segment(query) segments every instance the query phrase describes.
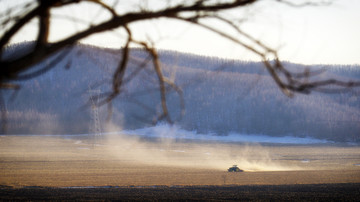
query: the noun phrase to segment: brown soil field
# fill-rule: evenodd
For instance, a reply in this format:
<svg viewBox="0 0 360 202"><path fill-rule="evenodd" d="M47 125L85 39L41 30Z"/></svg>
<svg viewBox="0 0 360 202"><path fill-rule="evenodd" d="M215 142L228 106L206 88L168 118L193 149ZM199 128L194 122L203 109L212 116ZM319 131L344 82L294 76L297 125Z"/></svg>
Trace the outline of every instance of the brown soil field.
<svg viewBox="0 0 360 202"><path fill-rule="evenodd" d="M70 187L86 188L90 194L93 187L102 187L112 193L116 187L126 193L134 192L147 193L154 189L162 190L167 193L184 192L193 192L201 188L202 193L213 193L212 189L220 190L226 188L222 193L231 190L235 193L248 193L246 187L251 186L251 190L262 189L275 191L282 187L295 186L300 186L293 190L301 190L301 184L311 190L327 185L325 190L331 189L329 185L346 188L349 197L357 197L359 192L360 174L360 150L358 146L320 145L290 145L222 144L211 142L190 142L163 140L145 140L138 137L118 137L120 136L91 138L84 136L0 136L0 186L2 199L11 199L11 190L20 190L25 195L27 189L31 193L53 191L65 194ZM226 168L236 164L246 172L236 173L228 173ZM127 191L129 187L135 187L133 191ZM264 195L263 200L271 195ZM341 196L341 191L335 196ZM188 190L189 186L194 188ZM226 198L217 198L222 200Z"/></svg>

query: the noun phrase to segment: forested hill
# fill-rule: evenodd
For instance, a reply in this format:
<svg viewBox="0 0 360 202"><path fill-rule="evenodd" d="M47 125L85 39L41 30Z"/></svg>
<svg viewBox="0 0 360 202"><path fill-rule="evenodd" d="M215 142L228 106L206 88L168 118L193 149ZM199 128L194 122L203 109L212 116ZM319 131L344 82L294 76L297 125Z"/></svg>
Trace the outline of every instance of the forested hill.
<svg viewBox="0 0 360 202"><path fill-rule="evenodd" d="M172 119L177 120L176 124L185 129L205 133L224 135L232 133L247 134L261 134L275 136L307 136L338 141L360 141L360 110L359 89L353 89L345 92L328 94L315 92L309 95L298 94L293 98L289 98L282 94L261 63L214 58L163 50L159 51L164 74L182 89L185 102L185 115L179 119L181 109L178 95L169 85L167 97ZM23 80L17 82L22 86L19 91L3 91L7 109L7 134L70 134L89 133L92 127L91 108L87 104L90 96L94 95L94 90L100 90L102 96L111 91L112 74L121 57L121 50L99 48L86 45L77 45L65 50L68 54L50 70L38 77L28 79L35 71L50 65L59 54L36 66L32 72L24 73ZM120 128L133 129L149 126L160 112L160 95L158 89L158 81L149 56L141 49L131 49L131 56L124 80L125 84L121 89L122 93L112 103L112 122ZM360 66L318 65L311 67L285 62L284 65L294 71L303 72L306 67L321 72L312 79L335 78L345 80L360 79ZM3 58L16 57L20 49L24 52L32 47L30 42L9 46ZM103 105L99 110L102 130L119 130L106 127L107 106Z"/></svg>

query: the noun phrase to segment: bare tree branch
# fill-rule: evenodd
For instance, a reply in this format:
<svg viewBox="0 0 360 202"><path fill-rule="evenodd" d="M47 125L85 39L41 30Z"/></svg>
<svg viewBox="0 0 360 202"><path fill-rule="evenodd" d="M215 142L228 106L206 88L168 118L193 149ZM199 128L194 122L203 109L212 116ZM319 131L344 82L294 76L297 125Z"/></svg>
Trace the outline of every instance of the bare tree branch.
<svg viewBox="0 0 360 202"><path fill-rule="evenodd" d="M332 2L330 1L325 1L315 2L307 1L300 3L294 3L293 1L283 0L275 0L286 5L293 7L299 7L316 6L324 6L331 5Z"/></svg>
<svg viewBox="0 0 360 202"><path fill-rule="evenodd" d="M111 5L105 1L95 0L38 0L38 5L14 20L14 24L9 23L8 18L1 23L11 26L0 38L0 57L4 52L5 47L16 33L33 19L39 18L38 33L35 48L21 56L6 59L0 58L0 88L5 88L13 81L35 77L49 70L62 59L66 56L65 51L55 57L50 65L39 70L30 71L35 65L86 37L118 28L125 28L127 39L121 51L121 58L112 77L112 92L101 95L103 99L99 104L109 103L125 90L121 87L141 71L149 61L145 60L125 79L125 73L129 64L131 45L135 44L144 48L150 56L159 87L161 107L162 112L156 120L163 120L173 123L169 113L166 94L173 90L179 95L181 111L180 118L185 111L182 89L163 75L159 55L155 48L144 41L139 41L132 36L131 24L141 21L164 18L180 21L198 26L218 35L259 56L273 80L284 94L291 97L296 93L309 93L314 90L323 91L329 91L356 87L360 86L360 81L343 81L332 79L313 81L308 79L322 72L313 72L306 69L300 73L290 71L280 60L275 50L246 32L237 24L226 16L222 16L221 12L254 4L260 0L245 0L211 1L203 0L178 2L174 5L169 3L166 7L157 10L153 10L140 8L140 11L130 11L120 15L115 8L115 5ZM88 27L54 43L48 43L49 36L50 20L55 16L49 16L52 8L63 7L80 2L87 2L98 5L101 9L111 14L111 18L97 24L87 23ZM276 2L295 7L329 5L331 1L304 1L300 3L284 0L274 0ZM233 35L203 22L207 19L214 19L234 30L237 35Z"/></svg>

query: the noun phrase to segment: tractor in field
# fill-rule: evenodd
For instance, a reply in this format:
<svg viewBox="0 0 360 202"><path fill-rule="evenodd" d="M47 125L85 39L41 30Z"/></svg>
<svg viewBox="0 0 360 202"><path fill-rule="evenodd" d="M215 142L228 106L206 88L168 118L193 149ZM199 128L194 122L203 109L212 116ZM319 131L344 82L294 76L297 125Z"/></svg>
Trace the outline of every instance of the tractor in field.
<svg viewBox="0 0 360 202"><path fill-rule="evenodd" d="M228 172L242 172L244 171L240 169L236 166L238 165L234 165L228 169Z"/></svg>

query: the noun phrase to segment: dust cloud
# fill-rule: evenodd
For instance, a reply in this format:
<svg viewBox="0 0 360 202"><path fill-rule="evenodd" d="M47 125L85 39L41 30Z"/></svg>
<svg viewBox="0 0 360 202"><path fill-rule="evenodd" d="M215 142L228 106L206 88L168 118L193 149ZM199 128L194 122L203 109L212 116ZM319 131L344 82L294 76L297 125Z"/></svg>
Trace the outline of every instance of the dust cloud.
<svg viewBox="0 0 360 202"><path fill-rule="evenodd" d="M156 166L166 166L194 168L208 169L225 170L233 165L238 165L239 168L248 171L273 171L300 170L299 166L291 165L285 165L278 161L274 161L275 156L262 146L258 144L243 144L219 143L203 140L191 140L177 139L177 129L172 128L169 130L161 130L161 127L158 127L156 132L161 134L156 137L140 136L136 134L123 134L119 132L119 134L105 135L103 145L111 156L118 160ZM112 131L121 131L122 130L111 124L109 124L107 129Z"/></svg>

